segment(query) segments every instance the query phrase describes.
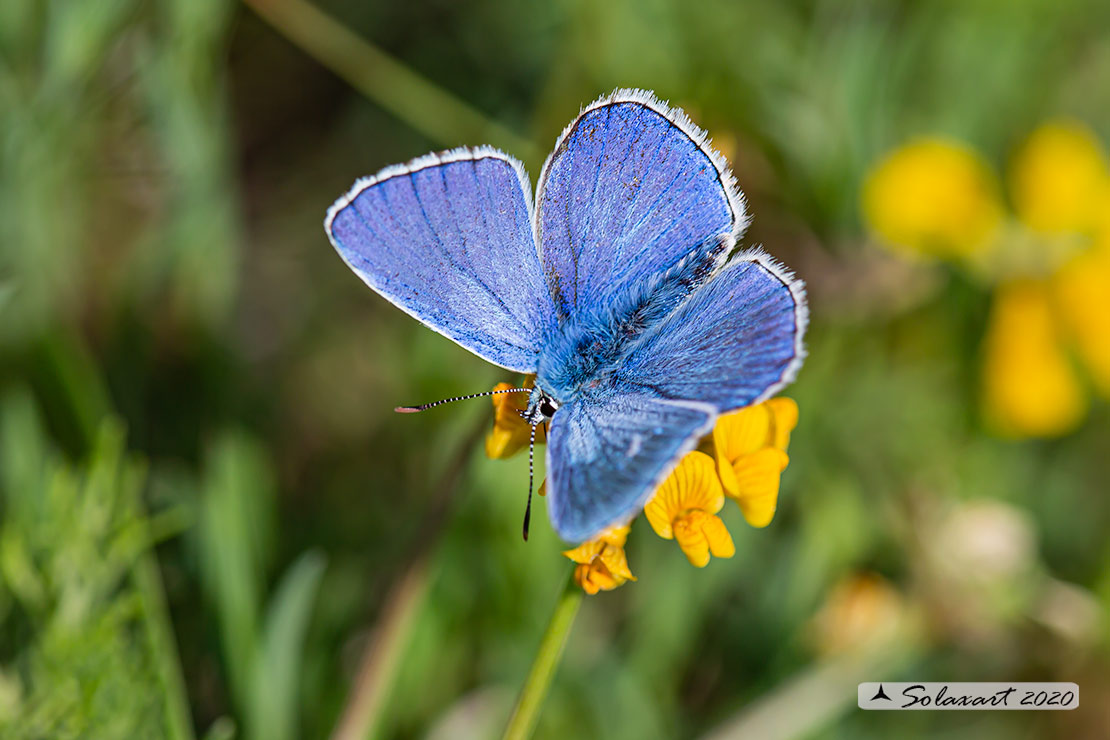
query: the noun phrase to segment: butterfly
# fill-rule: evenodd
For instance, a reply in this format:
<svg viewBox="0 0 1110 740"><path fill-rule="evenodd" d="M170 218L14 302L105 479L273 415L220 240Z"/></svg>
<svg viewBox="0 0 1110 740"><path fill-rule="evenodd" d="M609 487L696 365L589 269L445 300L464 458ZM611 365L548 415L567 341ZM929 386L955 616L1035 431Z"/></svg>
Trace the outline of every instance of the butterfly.
<svg viewBox="0 0 1110 740"><path fill-rule="evenodd" d="M633 517L681 458L712 430L717 416L767 399L793 380L803 360L807 309L803 283L762 251L735 249L749 222L743 197L723 158L687 116L646 91L619 89L586 107L561 134L541 170L533 202L529 178L521 162L491 147L463 148L424 156L359 181L328 210L324 229L343 260L375 292L428 327L497 366L536 376L523 416L532 426L547 423L547 498L550 523L563 539L577 544Z"/></svg>

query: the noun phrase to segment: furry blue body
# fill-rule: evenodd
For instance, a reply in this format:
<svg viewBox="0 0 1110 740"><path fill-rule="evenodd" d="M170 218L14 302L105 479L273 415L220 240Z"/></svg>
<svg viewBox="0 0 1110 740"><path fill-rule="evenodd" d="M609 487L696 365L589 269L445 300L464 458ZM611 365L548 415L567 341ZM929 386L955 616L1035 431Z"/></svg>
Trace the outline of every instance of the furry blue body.
<svg viewBox="0 0 1110 740"><path fill-rule="evenodd" d="M593 310L570 318L559 325L541 349L537 366L536 386L561 406L578 400L584 394L593 395L620 387L619 374L621 366L643 336L666 318L698 287L707 279L729 245L724 238L715 238L695 249L679 264L635 284L612 301Z"/></svg>

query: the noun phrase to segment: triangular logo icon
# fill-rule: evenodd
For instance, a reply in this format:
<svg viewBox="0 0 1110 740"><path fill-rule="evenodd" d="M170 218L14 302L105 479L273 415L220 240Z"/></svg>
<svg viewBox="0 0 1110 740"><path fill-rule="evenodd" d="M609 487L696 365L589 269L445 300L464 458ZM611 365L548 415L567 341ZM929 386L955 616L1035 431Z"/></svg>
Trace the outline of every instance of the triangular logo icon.
<svg viewBox="0 0 1110 740"><path fill-rule="evenodd" d="M878 691L871 699L873 701L879 699L883 699L889 701L893 701L890 697L886 695L882 684L880 684Z"/></svg>

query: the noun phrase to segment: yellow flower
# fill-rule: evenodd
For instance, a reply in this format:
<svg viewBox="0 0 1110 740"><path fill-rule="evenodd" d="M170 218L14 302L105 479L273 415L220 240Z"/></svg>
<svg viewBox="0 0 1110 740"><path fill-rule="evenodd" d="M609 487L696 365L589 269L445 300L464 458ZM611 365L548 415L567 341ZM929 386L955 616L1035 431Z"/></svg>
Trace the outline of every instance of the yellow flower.
<svg viewBox="0 0 1110 740"><path fill-rule="evenodd" d="M578 564L575 570L574 577L579 586L590 595L596 594L599 590L610 591L630 580L636 580L629 569L624 547L631 526L627 525L612 527L603 532L595 539L563 553L567 557Z"/></svg>
<svg viewBox="0 0 1110 740"><path fill-rule="evenodd" d="M997 184L990 170L977 154L958 143L939 138L922 138L893 151L868 174L863 187L862 204L865 220L887 246L927 256L950 257L967 256L991 244L1002 220L1002 207Z"/></svg>
<svg viewBox="0 0 1110 740"><path fill-rule="evenodd" d="M1076 256L1064 265L1054 277L1052 284L1055 296L1055 302L1066 336L1074 343L1078 355L1082 359L1097 390L1103 397L1110 398L1110 227L1107 227L1102 239L1104 243Z"/></svg>
<svg viewBox="0 0 1110 740"><path fill-rule="evenodd" d="M781 473L788 464L787 448L790 434L798 421L798 406L792 399L781 397L720 417L714 429L713 436L717 466L725 494L737 502L747 522L754 527L763 527L770 523L776 510Z"/></svg>
<svg viewBox="0 0 1110 740"><path fill-rule="evenodd" d="M996 292L983 346L983 409L990 423L1000 432L1015 437L1055 436L1071 431L1083 420L1088 407L1087 391L1071 364L1070 352L1082 362L1099 393L1110 398L1110 230L1110 168L1098 140L1087 127L1072 121L1052 121L1037 128L1015 154L1007 175L1015 213L1005 226L1005 239L995 235L1002 214L990 175L975 155L960 147L935 139L922 140L895 151L873 170L863 192L863 210L873 229L889 242L920 252L970 258L974 245L993 241L997 248L964 264L995 280ZM963 211L953 211L952 198L966 201Z"/></svg>
<svg viewBox="0 0 1110 740"><path fill-rule="evenodd" d="M495 411L494 426L485 438L485 452L490 459L501 459L510 457L529 445L530 427L521 417L519 412L526 409L528 397L526 393L502 393L490 396ZM536 443L542 443L546 439L544 425L539 425L536 430ZM502 382L494 386L493 391L507 390L516 387L511 384ZM533 380L527 379L522 387L531 387Z"/></svg>
<svg viewBox="0 0 1110 740"><path fill-rule="evenodd" d="M983 369L985 414L1000 432L1015 437L1059 435L1071 430L1082 420L1086 410L1085 398L1065 352L1053 315L1051 295L1047 281L1028 279L1002 284L997 289L984 343L984 364Z"/></svg>
<svg viewBox="0 0 1110 740"><path fill-rule="evenodd" d="M1105 202L1103 196L1108 186L1107 164L1099 142L1088 128L1076 122L1054 121L1043 125L1033 132L1015 156L1009 171L1009 184L1017 216L1031 229L1051 233L1072 232L1089 233L1094 230Z"/></svg>
<svg viewBox="0 0 1110 740"><path fill-rule="evenodd" d="M833 588L811 623L819 652L827 657L888 648L891 641L907 625L907 606L901 594L887 581L876 573L859 573L840 580Z"/></svg>
<svg viewBox="0 0 1110 740"><path fill-rule="evenodd" d="M713 460L706 454L695 451L686 455L669 477L665 480L645 507L644 513L655 532L665 539L675 539L691 563L697 567L703 567L708 564L711 555L726 558L734 556L735 548L731 538L721 519L716 515L724 506L724 493L714 467Z"/></svg>

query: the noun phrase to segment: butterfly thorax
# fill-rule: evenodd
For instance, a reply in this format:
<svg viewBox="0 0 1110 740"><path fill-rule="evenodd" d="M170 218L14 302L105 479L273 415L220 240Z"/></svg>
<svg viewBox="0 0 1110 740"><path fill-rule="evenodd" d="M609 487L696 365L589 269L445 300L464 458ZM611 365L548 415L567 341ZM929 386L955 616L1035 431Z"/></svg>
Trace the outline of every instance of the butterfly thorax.
<svg viewBox="0 0 1110 740"><path fill-rule="evenodd" d="M625 358L645 336L662 324L692 291L707 279L719 263L719 258L731 242L718 236L692 251L690 257L673 268L642 281L619 295L606 297L599 308L581 311L563 320L542 350L539 358L536 385L560 405L571 402L583 394L603 393L615 384Z"/></svg>
<svg viewBox="0 0 1110 740"><path fill-rule="evenodd" d="M602 389L610 384L614 372L627 344L602 321L588 322L575 321L569 323L545 346L540 358L536 381L536 387L561 404L572 402L584 392Z"/></svg>

